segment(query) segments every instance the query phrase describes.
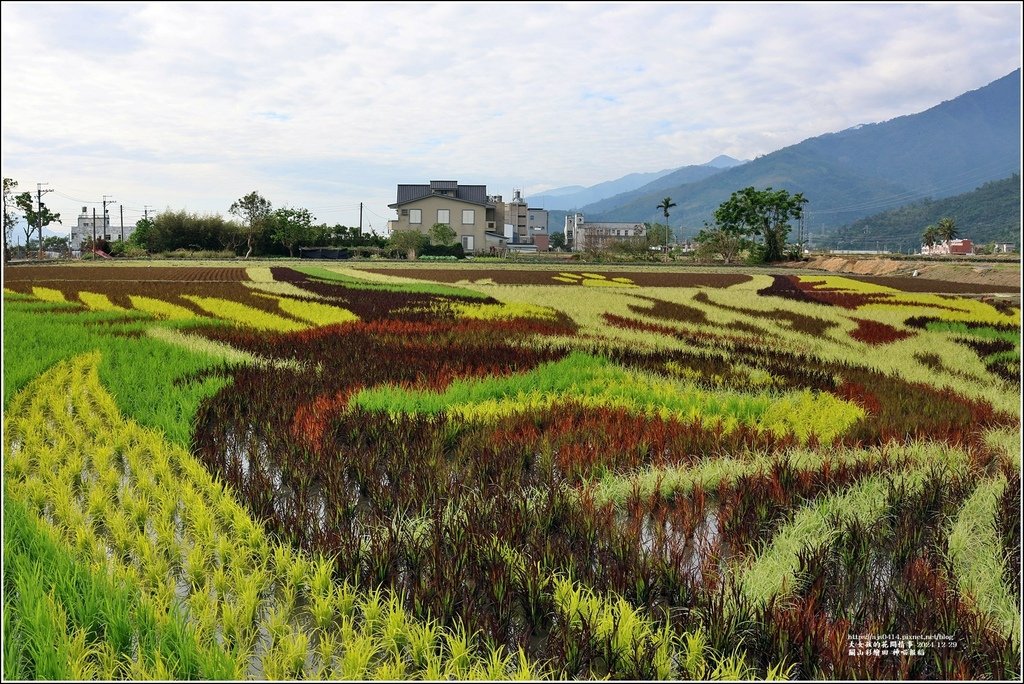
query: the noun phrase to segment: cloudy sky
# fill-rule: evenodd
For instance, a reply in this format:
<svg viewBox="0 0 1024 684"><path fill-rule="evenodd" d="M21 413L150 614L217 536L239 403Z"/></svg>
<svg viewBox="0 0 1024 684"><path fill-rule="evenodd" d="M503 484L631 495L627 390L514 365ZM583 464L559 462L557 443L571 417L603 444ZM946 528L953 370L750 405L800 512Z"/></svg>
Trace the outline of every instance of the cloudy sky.
<svg viewBox="0 0 1024 684"><path fill-rule="evenodd" d="M2 173L30 191L41 181L54 190L44 198L70 228L83 205L91 212L108 194L132 224L147 206L226 214L232 201L256 189L276 206L308 207L322 222L358 225L359 202L365 203L364 226L383 232L398 184L443 179L486 185L492 194L533 193L564 185L589 185L626 175L707 162L721 153L747 160L819 134L917 112L986 84L1022 66L1021 3L856 4L510 3L2 3Z"/></svg>

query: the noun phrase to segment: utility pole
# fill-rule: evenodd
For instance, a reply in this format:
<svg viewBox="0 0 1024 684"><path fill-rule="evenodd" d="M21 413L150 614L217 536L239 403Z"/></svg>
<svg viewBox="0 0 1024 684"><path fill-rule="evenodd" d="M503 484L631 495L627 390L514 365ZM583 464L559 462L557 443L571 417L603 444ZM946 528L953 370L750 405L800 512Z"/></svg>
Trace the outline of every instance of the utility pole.
<svg viewBox="0 0 1024 684"><path fill-rule="evenodd" d="M124 242L124 233L123 210L123 204L119 205L120 213L120 234L121 242Z"/></svg>
<svg viewBox="0 0 1024 684"><path fill-rule="evenodd" d="M39 251L39 261L43 259L42 223L44 206L42 202L42 195L45 193L52 192L52 189L43 190L42 185L49 185L49 183L37 183L37 191L38 213L37 221L38 229Z"/></svg>
<svg viewBox="0 0 1024 684"><path fill-rule="evenodd" d="M104 239L106 239L106 231L109 227L109 221L107 212L106 207L108 203L111 203L116 200L110 199L111 200L106 199L110 196L103 195L103 205L104 235Z"/></svg>
<svg viewBox="0 0 1024 684"><path fill-rule="evenodd" d="M144 213L145 219L148 223L148 205L144 205Z"/></svg>
<svg viewBox="0 0 1024 684"><path fill-rule="evenodd" d="M359 226L359 232L360 236L362 235L363 223L363 202L360 202Z"/></svg>
<svg viewBox="0 0 1024 684"><path fill-rule="evenodd" d="M92 221L93 234L92 247L93 254L95 255L97 250L96 243L96 215L95 208L93 208L92 213L93 220Z"/></svg>

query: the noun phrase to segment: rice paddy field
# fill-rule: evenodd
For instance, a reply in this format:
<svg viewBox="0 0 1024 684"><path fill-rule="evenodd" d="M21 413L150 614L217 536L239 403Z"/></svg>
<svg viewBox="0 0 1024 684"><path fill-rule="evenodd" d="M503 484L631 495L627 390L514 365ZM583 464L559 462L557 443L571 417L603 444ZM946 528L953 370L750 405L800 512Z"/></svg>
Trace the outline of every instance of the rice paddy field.
<svg viewBox="0 0 1024 684"><path fill-rule="evenodd" d="M288 261L286 266L20 266L4 271L3 675L5 679L457 679L461 680L720 679L1019 679L1021 675L1021 318L1019 290L902 279L659 269L391 268Z"/></svg>

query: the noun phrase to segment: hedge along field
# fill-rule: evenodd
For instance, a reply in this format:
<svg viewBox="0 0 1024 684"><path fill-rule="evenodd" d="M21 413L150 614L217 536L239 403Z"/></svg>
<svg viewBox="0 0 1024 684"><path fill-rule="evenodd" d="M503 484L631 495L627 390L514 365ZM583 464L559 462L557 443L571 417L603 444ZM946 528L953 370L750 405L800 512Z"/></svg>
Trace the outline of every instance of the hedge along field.
<svg viewBox="0 0 1024 684"><path fill-rule="evenodd" d="M380 678L879 679L1007 678L1020 676L1020 308L842 278L688 273L653 287L625 272L546 271L503 284L499 270L444 282L306 264L294 268L13 268L5 282L5 521L4 668L7 678ZM907 635L887 646L858 641L853 635Z"/></svg>

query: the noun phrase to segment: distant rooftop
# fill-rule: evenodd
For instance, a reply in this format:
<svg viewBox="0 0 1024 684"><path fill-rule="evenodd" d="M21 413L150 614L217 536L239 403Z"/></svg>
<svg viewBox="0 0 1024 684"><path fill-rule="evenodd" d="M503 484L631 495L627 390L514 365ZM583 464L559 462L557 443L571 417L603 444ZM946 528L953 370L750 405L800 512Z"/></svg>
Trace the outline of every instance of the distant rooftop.
<svg viewBox="0 0 1024 684"><path fill-rule="evenodd" d="M451 180L433 180L428 184L398 184L397 189L397 202L388 206L392 208L427 197L437 195L450 197L464 202L486 206L489 203L485 185L459 185L457 181Z"/></svg>

